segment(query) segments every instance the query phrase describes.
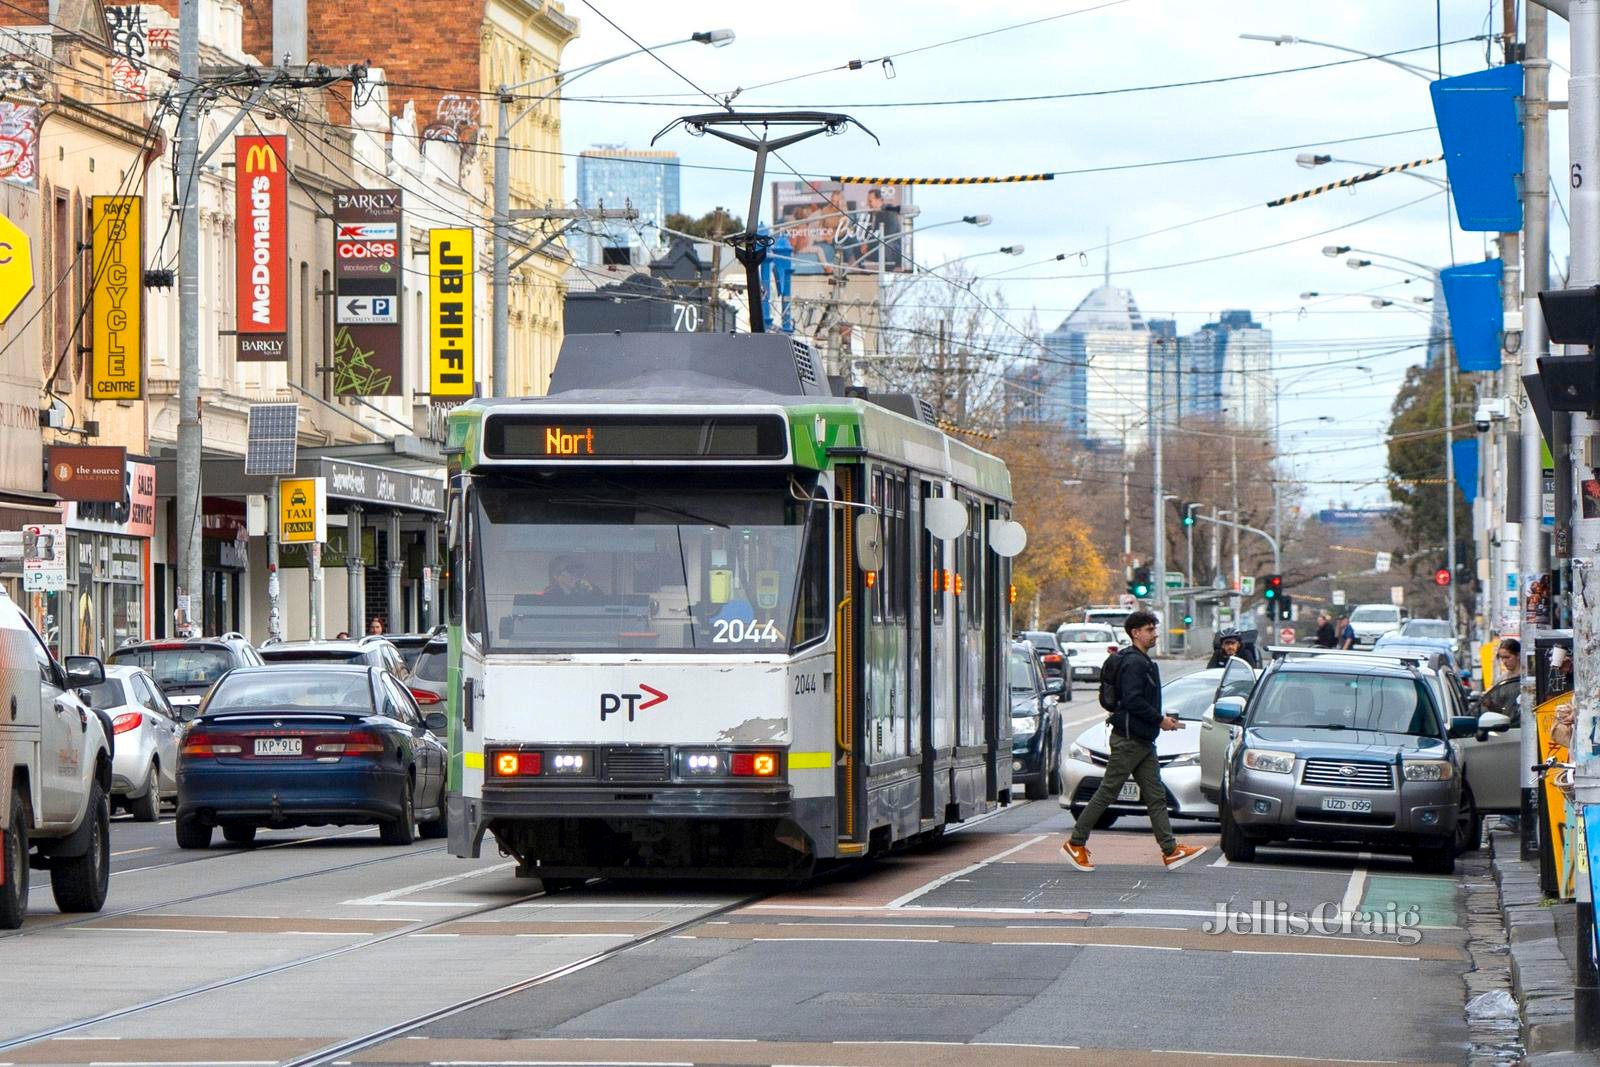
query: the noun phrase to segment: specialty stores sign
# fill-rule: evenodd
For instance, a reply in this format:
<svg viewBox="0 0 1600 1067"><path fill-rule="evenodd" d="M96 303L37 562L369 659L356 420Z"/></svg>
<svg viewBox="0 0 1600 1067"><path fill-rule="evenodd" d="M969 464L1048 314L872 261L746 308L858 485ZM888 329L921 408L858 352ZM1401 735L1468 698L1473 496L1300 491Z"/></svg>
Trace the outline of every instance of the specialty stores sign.
<svg viewBox="0 0 1600 1067"><path fill-rule="evenodd" d="M474 288L475 266L473 232L470 228L437 228L429 230L430 341L429 356L431 397L435 400L469 398L475 395L474 326Z"/></svg>
<svg viewBox="0 0 1600 1067"><path fill-rule="evenodd" d="M402 192L392 189L340 190L334 193L334 293L335 327L333 354L334 392L339 395L396 396L402 393L404 355L400 309L402 292Z"/></svg>
<svg viewBox="0 0 1600 1067"><path fill-rule="evenodd" d="M238 359L242 361L288 361L288 313L289 279L287 135L251 135L235 137L236 181L237 309Z"/></svg>
<svg viewBox="0 0 1600 1067"><path fill-rule="evenodd" d="M143 222L140 196L96 196L91 199L92 259L96 271L91 302L92 309L90 398L136 400L142 398Z"/></svg>

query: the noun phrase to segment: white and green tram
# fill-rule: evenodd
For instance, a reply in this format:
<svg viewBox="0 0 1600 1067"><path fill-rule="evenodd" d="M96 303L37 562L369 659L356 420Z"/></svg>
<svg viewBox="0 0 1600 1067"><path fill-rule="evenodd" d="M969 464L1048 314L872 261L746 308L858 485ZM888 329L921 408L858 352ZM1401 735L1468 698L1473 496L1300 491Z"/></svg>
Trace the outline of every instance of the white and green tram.
<svg viewBox="0 0 1600 1067"><path fill-rule="evenodd" d="M450 851L477 857L488 834L530 874L553 884L599 875L804 876L820 862L887 851L1010 801L1012 763L1007 667L1010 626L1010 560L1025 538L1010 516L1010 478L1003 463L934 427L910 396L837 395L807 344L784 335L621 334L568 337L545 397L470 401L450 414Z"/></svg>

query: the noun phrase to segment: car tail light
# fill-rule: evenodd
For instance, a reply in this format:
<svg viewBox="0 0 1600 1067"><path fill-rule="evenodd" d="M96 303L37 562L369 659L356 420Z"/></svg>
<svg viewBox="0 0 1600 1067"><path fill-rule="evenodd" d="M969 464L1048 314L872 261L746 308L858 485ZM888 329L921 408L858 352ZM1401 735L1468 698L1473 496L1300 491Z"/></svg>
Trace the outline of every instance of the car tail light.
<svg viewBox="0 0 1600 1067"><path fill-rule="evenodd" d="M130 712L117 715L113 721L113 734L121 734L137 728L143 723L143 714L136 712Z"/></svg>
<svg viewBox="0 0 1600 1067"><path fill-rule="evenodd" d="M376 734L369 732L354 732L336 741L320 742L313 747L313 754L320 756L352 755L363 754L382 754L386 748Z"/></svg>
<svg viewBox="0 0 1600 1067"><path fill-rule="evenodd" d="M730 775L738 777L776 777L779 769L779 754L775 752L735 752L730 755L728 764Z"/></svg>
<svg viewBox="0 0 1600 1067"><path fill-rule="evenodd" d="M1107 652L1110 654L1116 654L1118 651L1118 647L1115 645L1107 645Z"/></svg>
<svg viewBox="0 0 1600 1067"><path fill-rule="evenodd" d="M543 753L536 751L503 751L493 754L491 764L495 777L502 778L528 777L541 775L543 771Z"/></svg>
<svg viewBox="0 0 1600 1067"><path fill-rule="evenodd" d="M191 733L185 741L180 754L185 757L201 757L231 755L239 755L243 750L242 739L236 736L200 733Z"/></svg>
<svg viewBox="0 0 1600 1067"><path fill-rule="evenodd" d="M441 697L437 694L427 690L408 687L410 693L419 705L435 705L441 703Z"/></svg>
<svg viewBox="0 0 1600 1067"><path fill-rule="evenodd" d="M1049 653L1041 657L1043 662L1049 664L1058 664L1062 662L1062 658L1059 654Z"/></svg>

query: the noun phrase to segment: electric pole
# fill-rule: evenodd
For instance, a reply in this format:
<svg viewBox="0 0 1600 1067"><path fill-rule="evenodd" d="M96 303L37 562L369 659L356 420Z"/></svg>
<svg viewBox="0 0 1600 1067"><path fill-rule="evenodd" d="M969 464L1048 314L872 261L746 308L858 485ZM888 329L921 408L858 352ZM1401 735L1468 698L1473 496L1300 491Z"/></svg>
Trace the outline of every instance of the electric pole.
<svg viewBox="0 0 1600 1067"><path fill-rule="evenodd" d="M179 366L176 509L173 521L177 558L175 600L184 628L180 633L198 635L203 625L201 430L199 418L200 236L198 213L198 183L193 180L198 157L200 86L199 0L179 0L180 109L177 126L176 165L179 193Z"/></svg>

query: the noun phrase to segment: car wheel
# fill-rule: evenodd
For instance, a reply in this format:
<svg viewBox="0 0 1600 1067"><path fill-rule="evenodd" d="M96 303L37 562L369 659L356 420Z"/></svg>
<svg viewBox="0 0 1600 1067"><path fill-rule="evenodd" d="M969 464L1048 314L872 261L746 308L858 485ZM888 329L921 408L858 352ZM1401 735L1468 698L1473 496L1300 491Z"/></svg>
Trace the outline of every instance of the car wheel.
<svg viewBox="0 0 1600 1067"><path fill-rule="evenodd" d="M1225 794L1219 803L1220 836L1221 847L1225 857L1231 862L1251 862L1255 860L1256 843L1250 839L1232 816L1230 805Z"/></svg>
<svg viewBox="0 0 1600 1067"><path fill-rule="evenodd" d="M52 894L62 912L99 912L103 906L108 892L110 851L109 830L110 811L108 799L97 783L91 788L88 811L84 817L92 820L88 848L82 856L56 862L51 871Z"/></svg>
<svg viewBox="0 0 1600 1067"><path fill-rule="evenodd" d="M0 851L0 861L3 865L4 884L0 886L0 929L15 929L21 926L27 911L30 871L28 856L28 810L22 787L14 784L9 800L9 830L4 833L3 847Z"/></svg>
<svg viewBox="0 0 1600 1067"><path fill-rule="evenodd" d="M1457 854L1480 851L1482 838L1482 816L1476 808L1475 800L1469 787L1464 784L1458 806L1458 815L1455 839L1455 849Z"/></svg>
<svg viewBox="0 0 1600 1067"><path fill-rule="evenodd" d="M1059 796L1063 791L1064 785L1058 759L1055 766L1051 770L1048 777L1048 790L1050 795Z"/></svg>
<svg viewBox="0 0 1600 1067"><path fill-rule="evenodd" d="M401 800L401 814L398 819L383 823L380 827L380 839L386 845L409 845L414 842L416 831L413 795L413 779L408 775L404 782Z"/></svg>
<svg viewBox="0 0 1600 1067"><path fill-rule="evenodd" d="M185 850L204 850L210 847L212 839L213 829L211 825L203 823L196 817L179 818L176 823L176 836L178 847Z"/></svg>
<svg viewBox="0 0 1600 1067"><path fill-rule="evenodd" d="M257 826L232 824L223 826L223 837L228 843L242 847L253 845L257 831Z"/></svg>
<svg viewBox="0 0 1600 1067"><path fill-rule="evenodd" d="M419 824L419 835L425 839L440 839L448 837L448 825L446 811L445 788L441 785L437 800L439 813L437 818Z"/></svg>
<svg viewBox="0 0 1600 1067"><path fill-rule="evenodd" d="M1420 847L1414 850L1412 854L1413 861L1417 868L1426 873L1446 875L1453 873L1455 866L1455 843L1453 838L1435 845Z"/></svg>
<svg viewBox="0 0 1600 1067"><path fill-rule="evenodd" d="M153 761L147 776L148 785L143 795L138 798L130 798L125 805L137 822L149 823L157 821L160 807L159 794L159 765Z"/></svg>

